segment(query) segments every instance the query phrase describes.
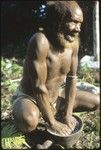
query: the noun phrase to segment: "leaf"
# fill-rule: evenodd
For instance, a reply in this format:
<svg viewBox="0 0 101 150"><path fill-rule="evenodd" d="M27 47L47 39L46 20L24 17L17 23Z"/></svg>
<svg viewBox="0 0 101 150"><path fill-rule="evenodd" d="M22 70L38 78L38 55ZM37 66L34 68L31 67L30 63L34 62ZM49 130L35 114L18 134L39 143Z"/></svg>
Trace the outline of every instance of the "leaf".
<svg viewBox="0 0 101 150"><path fill-rule="evenodd" d="M22 135L19 136L6 138L2 138L1 144L2 142L2 148L5 149L14 149L12 148L18 149L22 149L23 144L24 145L29 148L30 148L30 147L25 140L25 137Z"/></svg>
<svg viewBox="0 0 101 150"><path fill-rule="evenodd" d="M55 144L58 148L65 149L62 145L59 144Z"/></svg>
<svg viewBox="0 0 101 150"><path fill-rule="evenodd" d="M11 121L12 122L9 121L5 122L5 120L2 124L2 127L4 124L4 128L3 126L1 133L2 140L1 141L3 150L4 149L14 149L12 148L18 149L22 149L23 145L24 145L29 148L30 148L30 147L26 141L25 140L25 136L21 134L23 133L19 132L15 126L15 124Z"/></svg>

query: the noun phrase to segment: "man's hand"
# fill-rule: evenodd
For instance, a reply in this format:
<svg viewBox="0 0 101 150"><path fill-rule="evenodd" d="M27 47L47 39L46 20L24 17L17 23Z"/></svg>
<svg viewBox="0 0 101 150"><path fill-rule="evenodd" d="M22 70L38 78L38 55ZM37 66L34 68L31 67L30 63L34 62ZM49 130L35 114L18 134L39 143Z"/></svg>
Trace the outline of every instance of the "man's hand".
<svg viewBox="0 0 101 150"><path fill-rule="evenodd" d="M66 136L70 135L72 131L71 128L70 129L67 125L56 120L55 120L53 124L52 123L51 128L58 134L63 135L61 136Z"/></svg>
<svg viewBox="0 0 101 150"><path fill-rule="evenodd" d="M76 119L71 115L67 115L63 120L64 124L65 122L69 128L73 131L76 125Z"/></svg>

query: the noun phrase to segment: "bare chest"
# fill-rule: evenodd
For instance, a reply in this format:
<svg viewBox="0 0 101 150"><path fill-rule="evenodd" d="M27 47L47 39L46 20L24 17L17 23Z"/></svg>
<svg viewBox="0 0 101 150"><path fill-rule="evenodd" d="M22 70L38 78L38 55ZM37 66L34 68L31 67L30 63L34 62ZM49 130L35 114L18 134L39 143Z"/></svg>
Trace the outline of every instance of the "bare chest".
<svg viewBox="0 0 101 150"><path fill-rule="evenodd" d="M47 59L47 64L48 74L48 78L52 78L56 77L60 75L61 77L61 75L65 75L69 72L71 63L72 51L71 49L66 49L62 52L55 52L49 51Z"/></svg>

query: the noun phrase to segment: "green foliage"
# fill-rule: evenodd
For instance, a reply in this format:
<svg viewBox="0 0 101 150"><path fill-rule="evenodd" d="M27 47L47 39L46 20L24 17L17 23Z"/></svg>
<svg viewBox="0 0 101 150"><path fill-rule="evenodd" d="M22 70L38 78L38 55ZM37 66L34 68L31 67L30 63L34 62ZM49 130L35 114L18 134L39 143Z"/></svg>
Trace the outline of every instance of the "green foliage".
<svg viewBox="0 0 101 150"><path fill-rule="evenodd" d="M25 138L24 134L23 136L22 133L17 130L13 122L11 121L4 121L3 123L2 121L2 125L1 138L2 136L1 144L3 149L19 149L26 148L30 148L30 146L26 143Z"/></svg>
<svg viewBox="0 0 101 150"><path fill-rule="evenodd" d="M19 84L20 79L21 81L22 71L22 66L21 66L17 64L17 60L15 58L11 59L7 59L2 57L1 60L1 93L2 99L1 103L2 117L4 113L5 114L6 111L7 113L11 111L11 102L10 104L12 96L16 89Z"/></svg>
<svg viewBox="0 0 101 150"><path fill-rule="evenodd" d="M94 84L95 80L94 79L93 73L92 75L93 69L89 68L86 64L85 66L81 67L78 73L79 75L79 77L82 82L87 82L93 84Z"/></svg>
<svg viewBox="0 0 101 150"><path fill-rule="evenodd" d="M78 117L81 117L83 121L83 131L82 135L78 141L73 147L73 148L84 149L98 149L100 146L100 135L99 137L100 131L100 118L99 111L94 111L96 112L87 112L77 113L75 114L80 116Z"/></svg>
<svg viewBox="0 0 101 150"><path fill-rule="evenodd" d="M21 80L22 72L22 66L18 65L18 63L16 59L15 58L11 59L7 59L1 58L1 70L2 76L1 80L2 94L1 109L2 115L1 113L2 118L6 118L7 116L9 117L11 110L11 100L12 96L16 89L19 84L20 78ZM19 149L30 148L30 146L26 143L25 138L25 137L22 133L17 130L13 122L11 121L2 121L1 125L2 127L1 135L2 139L1 142L3 150L4 149Z"/></svg>
<svg viewBox="0 0 101 150"><path fill-rule="evenodd" d="M29 148L28 144L25 142L25 140L24 136L19 136L17 137L12 137L6 138L2 138L2 148L5 149L24 149L24 146L23 145L27 146Z"/></svg>
<svg viewBox="0 0 101 150"><path fill-rule="evenodd" d="M3 77L3 79L1 80L8 79L13 79L11 80L21 77L22 71L22 67L17 64L17 61L14 57L12 60L1 58L1 69Z"/></svg>

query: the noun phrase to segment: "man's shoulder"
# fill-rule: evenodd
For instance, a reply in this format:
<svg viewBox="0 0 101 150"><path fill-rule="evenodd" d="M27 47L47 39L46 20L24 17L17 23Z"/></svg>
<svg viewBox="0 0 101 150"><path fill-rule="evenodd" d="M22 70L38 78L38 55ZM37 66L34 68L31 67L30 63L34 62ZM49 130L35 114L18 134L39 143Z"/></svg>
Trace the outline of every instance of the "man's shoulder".
<svg viewBox="0 0 101 150"><path fill-rule="evenodd" d="M34 34L33 33L32 37L31 37L29 42L32 43L30 42L34 42L42 44L49 43L47 38L46 38L45 34L41 32L38 32Z"/></svg>
<svg viewBox="0 0 101 150"><path fill-rule="evenodd" d="M43 55L47 54L48 51L50 46L49 45L48 39L46 38L45 34L44 34L40 32L36 33L30 38L29 43L29 48L33 49L35 53L36 50L38 55L42 55L45 54Z"/></svg>

